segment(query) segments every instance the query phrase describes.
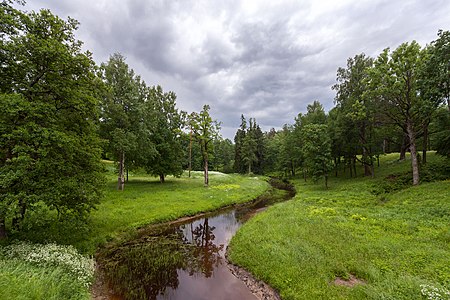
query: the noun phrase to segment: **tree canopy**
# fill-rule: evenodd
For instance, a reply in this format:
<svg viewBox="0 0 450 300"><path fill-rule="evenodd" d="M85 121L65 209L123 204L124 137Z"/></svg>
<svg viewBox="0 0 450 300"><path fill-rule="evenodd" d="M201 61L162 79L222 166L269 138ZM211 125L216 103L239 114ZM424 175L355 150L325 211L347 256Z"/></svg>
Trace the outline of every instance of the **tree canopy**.
<svg viewBox="0 0 450 300"><path fill-rule="evenodd" d="M8 13L6 30L2 32L3 37L1 46L2 74L0 101L2 108L0 112L0 154L0 233L4 234L5 220L12 219L13 226L18 227L28 210L33 210L38 203L43 203L52 209L57 210L59 215L74 214L81 216L90 211L100 199L103 176L100 161L101 147L97 132L97 122L99 114L98 96L102 88L95 76L95 65L89 52L82 52L81 47L82 43L74 38L74 32L79 24L73 19L63 20L46 10L28 13L19 11L2 3L2 14Z"/></svg>

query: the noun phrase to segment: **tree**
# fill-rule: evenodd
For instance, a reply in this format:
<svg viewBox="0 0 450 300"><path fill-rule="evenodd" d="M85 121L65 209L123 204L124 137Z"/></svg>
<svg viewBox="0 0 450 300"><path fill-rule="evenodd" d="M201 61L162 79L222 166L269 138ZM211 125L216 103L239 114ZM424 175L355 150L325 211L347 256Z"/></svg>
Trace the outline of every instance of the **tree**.
<svg viewBox="0 0 450 300"><path fill-rule="evenodd" d="M200 146L203 160L204 178L204 183L207 187L209 183L208 168L208 161L209 153L212 149L211 148L211 142L220 137L220 123L212 118L209 113L210 108L209 105L204 105L202 111L199 113L193 112L190 116L190 125L192 129L194 137Z"/></svg>
<svg viewBox="0 0 450 300"><path fill-rule="evenodd" d="M370 81L373 92L372 96L376 97L385 114L389 118L407 134L409 141L413 179L413 185L419 184L420 179L417 152L416 139L425 126L436 107L429 99L420 94L418 80L422 66L423 60L423 53L420 46L417 42L413 41L411 44L404 43L391 53L389 49L385 49L375 61L375 66L370 71Z"/></svg>
<svg viewBox="0 0 450 300"><path fill-rule="evenodd" d="M326 125L322 124L308 124L303 129L303 145L302 149L305 157L305 161L312 175L313 180L316 182L323 176L325 180L325 186L328 187L328 174L332 169L331 144Z"/></svg>
<svg viewBox="0 0 450 300"><path fill-rule="evenodd" d="M244 164L247 166L248 174L252 174L252 166L258 159L256 155L257 148L257 144L255 139L251 133L249 132L245 137L242 143L241 150L241 158Z"/></svg>
<svg viewBox="0 0 450 300"><path fill-rule="evenodd" d="M181 143L181 132L183 125L183 112L180 113L176 107L176 95L172 92L166 92L165 94L159 85L150 89L149 93L150 97L145 103L146 111L146 120L152 120L146 131L151 142L154 146L155 153L151 155L145 163L145 167L147 172L155 176L159 176L161 183L164 183L166 175L171 175L178 176L182 174L183 170L183 151Z"/></svg>
<svg viewBox="0 0 450 300"><path fill-rule="evenodd" d="M141 155L139 143L147 144L148 149L153 149L148 141L148 135L144 134L143 130L142 115L142 107L144 100L145 83L141 82L140 78L135 75L133 70L125 63L125 58L120 54L117 53L112 55L107 63L103 63L101 67L103 80L109 91L104 95L101 109L102 113L101 120L101 137L108 141L107 149L118 164L118 190L124 190L125 180L126 158L131 161L136 158L132 154Z"/></svg>
<svg viewBox="0 0 450 300"><path fill-rule="evenodd" d="M235 148L234 170L238 173L245 173L245 164L242 157L243 145L246 136L247 128L247 122L244 116L245 115L241 115L241 123L240 127L237 131L234 138Z"/></svg>
<svg viewBox="0 0 450 300"><path fill-rule="evenodd" d="M215 139L214 142L214 148L213 146L214 152L213 161L214 169L226 173L233 173L234 161L235 150L234 145L230 139Z"/></svg>
<svg viewBox="0 0 450 300"><path fill-rule="evenodd" d="M304 115L299 117L302 117L302 122L301 120L302 125L315 124L325 124L326 122L326 114L322 105L317 99L313 103L308 105L307 108L307 113Z"/></svg>
<svg viewBox="0 0 450 300"><path fill-rule="evenodd" d="M434 134L432 135L431 142L433 147L438 155L446 156L450 158L450 112L442 106L437 112L435 117L433 121L430 126Z"/></svg>
<svg viewBox="0 0 450 300"><path fill-rule="evenodd" d="M447 103L448 110L450 111L450 63L449 65L450 57L450 31L438 30L438 39L432 42L430 47L428 48L429 54L424 65L424 75L422 79L424 82L424 88L427 96Z"/></svg>
<svg viewBox="0 0 450 300"><path fill-rule="evenodd" d="M2 23L1 28L9 28L2 33L1 54L2 64L0 92L0 133L0 237L5 235L6 218L12 218L12 224L18 228L27 211L35 209L37 202L57 211L60 217L69 214L82 218L93 208L100 198L103 179L100 157L101 152L100 141L97 134L99 83L94 74L95 65L89 52L83 53L81 49L82 43L73 37L79 22L70 18L65 21L54 15L48 10L26 13L14 9L6 2L2 2L1 7L2 17L7 10L13 16L7 26Z"/></svg>
<svg viewBox="0 0 450 300"><path fill-rule="evenodd" d="M373 66L373 59L365 56L364 53L348 59L346 68L339 68L337 72L337 81L339 82L332 87L336 92L335 102L337 106L338 118L337 117L338 124L347 127L345 131L347 139L347 145L352 144L361 149L362 157L361 161L364 166L364 172L365 176L374 176L373 156L373 152L375 141L373 140L375 127L375 116L376 112L371 97L367 97L368 83L368 70ZM356 159L356 153L352 153L350 156Z"/></svg>

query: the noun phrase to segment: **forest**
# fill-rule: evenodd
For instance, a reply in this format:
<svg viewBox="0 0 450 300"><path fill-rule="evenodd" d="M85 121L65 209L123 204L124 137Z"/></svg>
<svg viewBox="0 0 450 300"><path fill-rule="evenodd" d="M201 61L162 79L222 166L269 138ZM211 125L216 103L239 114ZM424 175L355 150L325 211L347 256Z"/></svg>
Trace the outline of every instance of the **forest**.
<svg viewBox="0 0 450 300"><path fill-rule="evenodd" d="M42 202L62 217L66 214L82 217L92 209L101 197L101 188L103 180L101 158L117 161L117 189L124 190L129 170L143 169L163 182L168 175L180 176L184 170L204 170L204 184L208 185L208 169L229 173L266 174L289 176L301 175L317 181L323 178L326 186L328 176L341 170L351 177L374 175L380 155L399 151L399 160L404 159L407 151L411 152L411 184L416 185L421 182L420 169L427 161L427 151L431 150L448 157L450 153L450 32L439 30L436 39L424 47L413 41L404 43L394 50L385 49L375 59L362 53L348 59L346 66L339 68L336 76L334 108L326 112L318 100L312 101L305 114L299 113L292 124L282 125L282 129L263 132L255 119L241 116L241 123L233 141L221 138L219 121L212 119L207 103L200 112L184 112L177 108L175 91L164 91L160 85L150 86L127 64L124 56L118 53L112 54L107 62L96 65L90 52L82 52L82 42L74 38L78 23L75 19L62 20L47 10L28 13L14 8L9 1L2 3L1 86L1 191L0 236L6 236L6 223L18 230L27 210ZM364 174L357 174L356 164L364 165Z"/></svg>

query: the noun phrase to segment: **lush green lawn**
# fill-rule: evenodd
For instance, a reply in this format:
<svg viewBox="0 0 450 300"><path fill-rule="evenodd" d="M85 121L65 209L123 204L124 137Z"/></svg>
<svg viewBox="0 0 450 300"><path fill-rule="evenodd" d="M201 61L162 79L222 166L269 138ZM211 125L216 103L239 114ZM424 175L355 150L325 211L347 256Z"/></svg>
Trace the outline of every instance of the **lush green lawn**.
<svg viewBox="0 0 450 300"><path fill-rule="evenodd" d="M386 179L387 174L403 172L409 169L409 161L400 163L396 161L397 155L384 157L376 178L332 178L328 191L320 184L306 183L302 180L294 180L298 195L293 200L275 205L252 219L241 228L231 242L230 257L233 262L245 267L258 277L269 283L280 292L283 299L427 299L423 294L429 294L432 287L439 288L443 299L450 299L450 295L444 295L443 290L450 290L450 181L441 181L395 191L387 194L380 194L380 187L397 186ZM353 275L366 282L351 288L332 284L337 277L348 279ZM430 154L430 162L436 164L447 163Z"/></svg>
<svg viewBox="0 0 450 300"><path fill-rule="evenodd" d="M105 196L97 210L92 212L86 224L75 220L57 221L55 214L42 207L38 212L28 216L23 233L13 235L12 239L28 240L37 243L54 242L58 244L72 245L82 253L93 255L99 246L112 239L134 232L136 228L149 224L167 221L208 211L229 205L249 201L268 190L269 185L264 178L233 175L211 172L209 188L204 186L202 172L192 172L191 179L184 175L180 178L169 177L164 184L159 183L158 179L139 174L131 176L123 192L116 191L116 184L112 164L106 163L107 169L109 169L108 182L105 188ZM38 262L28 262L20 258L11 260L2 254L6 248L0 248L0 299L89 299L90 295L88 289L75 278L60 268L66 264L60 260L44 265ZM36 254L28 250L21 251L20 245L15 251L28 258ZM42 254L42 258L48 255ZM68 261L72 260L69 256Z"/></svg>

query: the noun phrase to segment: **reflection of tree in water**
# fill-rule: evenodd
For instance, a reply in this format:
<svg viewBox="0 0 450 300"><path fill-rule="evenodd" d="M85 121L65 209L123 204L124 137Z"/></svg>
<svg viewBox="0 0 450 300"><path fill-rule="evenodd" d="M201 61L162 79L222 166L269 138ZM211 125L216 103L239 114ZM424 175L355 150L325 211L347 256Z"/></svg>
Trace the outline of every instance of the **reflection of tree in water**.
<svg viewBox="0 0 450 300"><path fill-rule="evenodd" d="M174 289L178 287L179 283L177 269L186 270L190 275L201 273L208 277L212 276L214 268L220 264L221 259L218 252L223 249L223 245L218 246L213 243L215 236L213 232L215 227L209 226L207 217L197 226L191 229L191 245L185 237L180 228L173 228L158 236L149 236L128 242L106 249L100 254L99 259L106 277L116 294L120 295L127 299L155 299L160 294L164 295L167 287Z"/></svg>
<svg viewBox="0 0 450 300"><path fill-rule="evenodd" d="M186 266L186 258L190 247L183 243L183 236L179 228L169 235L163 236L153 236L126 243L107 250L102 253L100 259L101 264L107 278L115 293L120 295L127 299L155 299L159 293L163 294L168 286L176 290L179 283L177 269L184 269Z"/></svg>
<svg viewBox="0 0 450 300"><path fill-rule="evenodd" d="M213 232L215 229L214 225L209 227L208 218L204 218L203 223L201 223L193 229L191 227L192 242L195 247L193 247L192 252L193 259L190 260L188 264L188 270L190 275L201 272L203 274L207 277L211 277L213 274L214 268L218 266L221 262L221 258L218 252L223 249L223 245L217 246L214 242L215 236Z"/></svg>

